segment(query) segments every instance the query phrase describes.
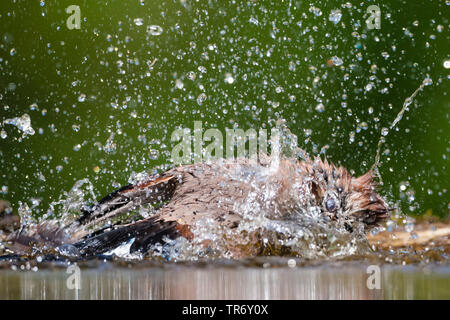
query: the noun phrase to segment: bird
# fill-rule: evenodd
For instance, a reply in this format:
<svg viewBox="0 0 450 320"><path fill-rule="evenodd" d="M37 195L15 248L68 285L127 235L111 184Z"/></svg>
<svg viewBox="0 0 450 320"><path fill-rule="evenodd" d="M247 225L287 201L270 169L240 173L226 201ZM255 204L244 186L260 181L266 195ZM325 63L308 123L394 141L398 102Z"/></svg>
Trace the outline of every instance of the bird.
<svg viewBox="0 0 450 320"><path fill-rule="evenodd" d="M241 258L263 255L273 239L270 235L277 231L270 228L273 222L279 222L286 226L294 228L305 221L305 217L313 216L351 234L357 224L367 231L387 218L391 210L385 199L377 193L377 185L373 170L354 178L345 167L339 166L319 157L303 159L282 157L277 159L262 154L256 159L243 158L218 160L177 166L162 173L151 175L137 182L125 186L112 192L90 207L86 207L76 220L63 227L54 221L45 221L37 225L31 230L22 230L10 236L9 241L17 248L25 249L37 244L50 248L56 248L64 254L87 258L108 252L127 242L131 253L149 254L158 244L181 240L188 243L199 242L206 250L214 244L201 234L210 228L223 230L220 250L227 252L226 257ZM143 206L151 206L152 212L149 216L127 223L110 223L115 219ZM247 221L265 221L246 233L244 226Z"/></svg>

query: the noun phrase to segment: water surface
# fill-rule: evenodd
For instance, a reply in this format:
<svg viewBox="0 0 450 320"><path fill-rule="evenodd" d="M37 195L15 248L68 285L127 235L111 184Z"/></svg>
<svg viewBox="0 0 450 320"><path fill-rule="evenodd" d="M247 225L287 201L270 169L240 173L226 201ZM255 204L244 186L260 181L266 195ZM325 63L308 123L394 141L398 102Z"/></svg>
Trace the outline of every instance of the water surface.
<svg viewBox="0 0 450 320"><path fill-rule="evenodd" d="M191 264L142 265L118 266L109 262L98 262L96 267L81 268L81 290L68 289L67 282L69 275L64 267L34 271L0 270L0 299L224 299L401 299L450 299L450 269L449 265L403 266L384 265L380 267L381 275L380 289L369 289L367 285L368 276L367 269L369 263L341 262L329 263L313 266L302 266L289 267L288 263L292 266L292 260L278 258L266 259L260 261L232 262L206 265L201 263Z"/></svg>

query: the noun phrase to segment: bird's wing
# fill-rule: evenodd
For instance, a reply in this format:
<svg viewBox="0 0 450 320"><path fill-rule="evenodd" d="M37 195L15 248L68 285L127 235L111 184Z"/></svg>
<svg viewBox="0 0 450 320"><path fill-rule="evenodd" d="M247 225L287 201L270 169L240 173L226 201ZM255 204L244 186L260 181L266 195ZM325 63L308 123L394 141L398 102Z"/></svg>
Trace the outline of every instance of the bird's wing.
<svg viewBox="0 0 450 320"><path fill-rule="evenodd" d="M173 175L164 175L157 177L152 177L148 180L137 184L133 184L125 186L109 194L103 198L93 207L85 211L83 215L76 221L77 226L84 226L86 229L94 225L116 216L126 213L144 204L158 204L171 198L180 181Z"/></svg>
<svg viewBox="0 0 450 320"><path fill-rule="evenodd" d="M109 232L104 228L99 230L98 225L112 218L128 212L141 205L150 203L155 204L160 203L171 198L176 187L179 182L174 175L166 174L168 175L154 176L146 181L136 184L128 185L117 190L104 197L95 205L91 208L85 211L81 217L68 225L62 226L57 220L44 221L27 229L21 230L9 235L7 239L10 243L8 247L18 251L26 251L32 245L39 245L53 247L69 243L75 243L84 238ZM121 239L124 234L120 230L105 237L109 237ZM142 228L149 225L149 220L139 224L138 223L137 228Z"/></svg>
<svg viewBox="0 0 450 320"><path fill-rule="evenodd" d="M132 253L139 250L143 252L147 251L148 247L151 245L161 241L164 236L171 238L175 237L179 234L177 228L177 222L167 222L163 221L156 216L151 217L128 225L119 226L118 228L110 230L94 236L86 238L74 244L74 245L79 251L81 255L86 257L100 254L116 248L122 244L132 240L133 242L130 248L130 253Z"/></svg>

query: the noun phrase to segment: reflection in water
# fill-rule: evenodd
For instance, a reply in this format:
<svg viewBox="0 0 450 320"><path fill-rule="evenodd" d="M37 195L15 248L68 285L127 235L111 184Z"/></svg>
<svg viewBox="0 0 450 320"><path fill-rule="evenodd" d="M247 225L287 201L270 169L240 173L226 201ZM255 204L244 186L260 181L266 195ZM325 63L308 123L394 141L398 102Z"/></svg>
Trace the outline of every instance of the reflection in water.
<svg viewBox="0 0 450 320"><path fill-rule="evenodd" d="M448 267L421 268L417 267L399 267L385 266L381 268L381 289L368 290L366 283L369 276L366 272L366 265L334 266L329 266L294 268L233 268L229 267L201 268L178 266L167 268L141 268L135 269L102 267L94 269L81 269L81 289L77 291L68 289L66 283L69 276L64 269L32 271L22 271L0 270L0 299L433 299L450 299L450 271Z"/></svg>

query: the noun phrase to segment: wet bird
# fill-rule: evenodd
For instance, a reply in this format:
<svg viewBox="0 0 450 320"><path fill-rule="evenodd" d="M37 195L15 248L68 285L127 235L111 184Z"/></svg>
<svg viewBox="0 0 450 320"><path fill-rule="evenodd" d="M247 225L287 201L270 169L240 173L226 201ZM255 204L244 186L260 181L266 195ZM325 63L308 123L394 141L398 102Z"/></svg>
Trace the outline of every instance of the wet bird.
<svg viewBox="0 0 450 320"><path fill-rule="evenodd" d="M237 230L244 218L262 216L269 221L295 221L305 215L313 212L321 218L342 227L351 233L356 222L369 229L387 217L390 210L386 202L376 191L376 185L371 171L357 178L351 176L347 170L319 158L304 160L281 158L276 161L267 156L260 156L258 160L242 159L225 160L180 166L119 189L106 196L93 206L84 210L83 214L68 226L61 227L54 223L45 222L37 225L34 230L14 234L10 239L16 246L27 247L32 243L41 243L86 257L97 255L111 250L126 242L132 243L128 251L146 253L153 246L167 239L182 239L193 242L199 235L199 222L207 220L206 226L219 227L225 230ZM234 245L233 239L226 240L226 248L232 257L252 256L261 254L261 246L256 245L262 241L263 229L252 237L247 237L250 249L243 250ZM146 205L158 205L150 216L134 222L116 225L109 223L112 219ZM106 227L94 231L93 227L105 222Z"/></svg>

